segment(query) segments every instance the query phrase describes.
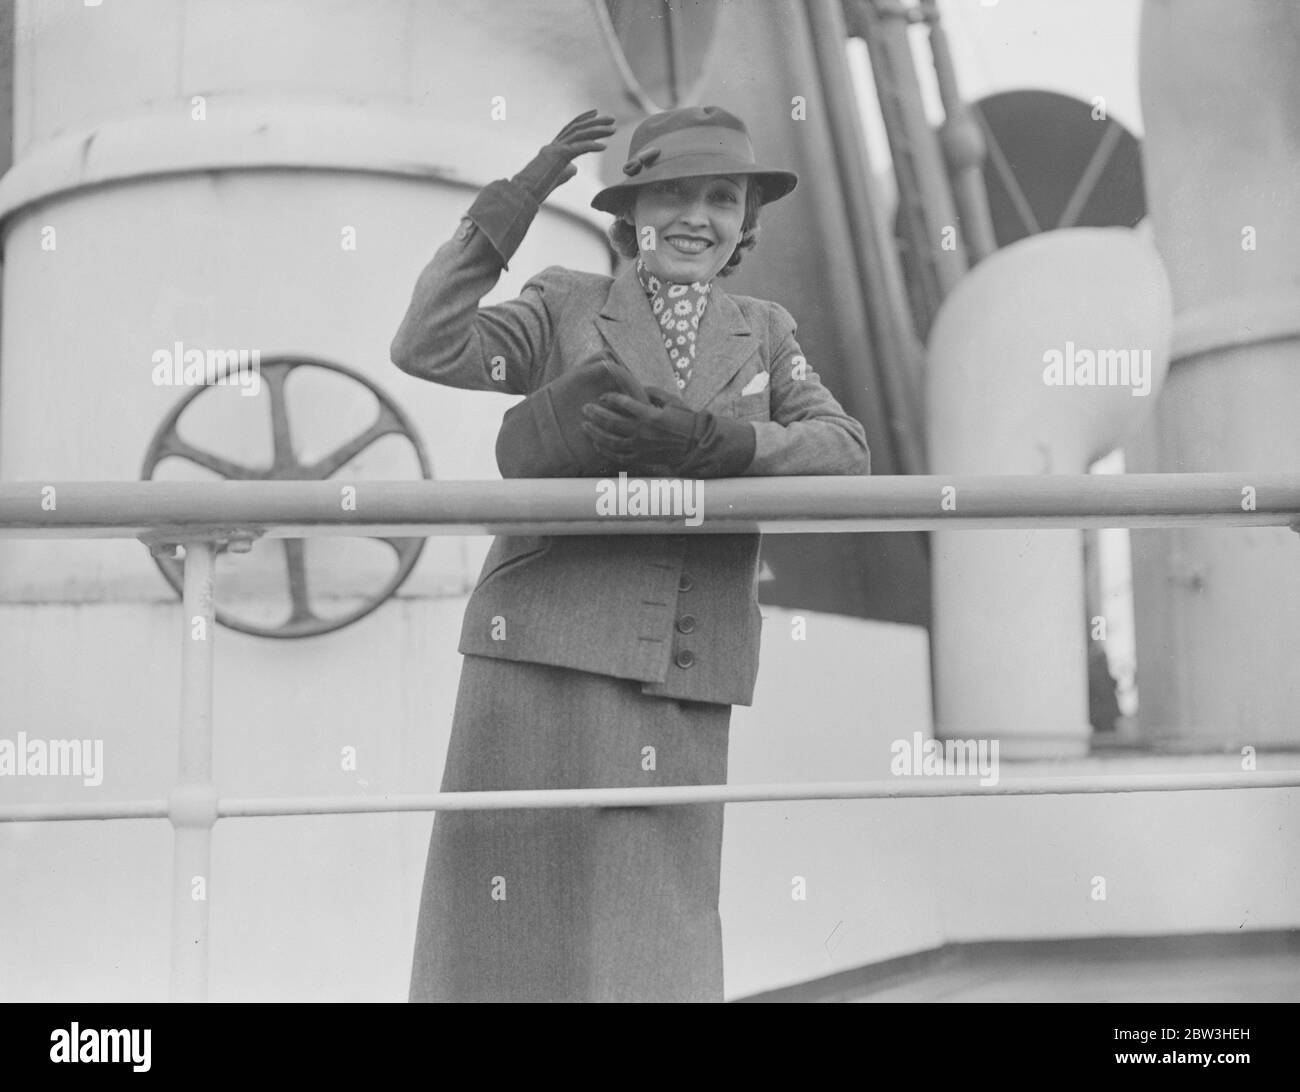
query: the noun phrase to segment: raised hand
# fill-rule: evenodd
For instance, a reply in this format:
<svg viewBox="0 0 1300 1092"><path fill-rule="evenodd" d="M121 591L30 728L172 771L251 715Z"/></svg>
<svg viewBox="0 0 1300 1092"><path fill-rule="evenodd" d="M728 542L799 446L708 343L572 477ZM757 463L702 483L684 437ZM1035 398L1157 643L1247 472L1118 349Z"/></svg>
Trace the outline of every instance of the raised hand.
<svg viewBox="0 0 1300 1092"><path fill-rule="evenodd" d="M513 180L527 188L540 205L550 193L577 173L573 160L581 155L602 150L607 146L601 142L615 133L614 117L600 114L593 108L576 117L563 127L554 139L543 147L536 156Z"/></svg>

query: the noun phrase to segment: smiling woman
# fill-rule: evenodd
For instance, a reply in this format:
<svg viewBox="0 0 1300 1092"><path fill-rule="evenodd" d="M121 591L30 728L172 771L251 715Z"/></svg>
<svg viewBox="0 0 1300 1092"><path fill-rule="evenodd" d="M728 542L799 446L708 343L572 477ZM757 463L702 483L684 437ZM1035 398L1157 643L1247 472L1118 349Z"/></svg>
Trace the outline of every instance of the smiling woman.
<svg viewBox="0 0 1300 1092"><path fill-rule="evenodd" d="M611 518L672 510L693 527L703 520L703 479L760 475L869 473L865 433L825 389L799 349L793 317L776 303L728 293L713 283L754 240L758 206L791 192L796 176L757 165L744 122L719 107L701 106L651 114L633 132L623 181L596 194L593 206L616 217L612 238L633 262L616 278L551 266L530 279L517 299L480 307L550 190L574 174L573 158L603 148L614 119L591 111L575 119L517 175L488 185L421 275L391 353L398 368L432 382L529 396L508 412L497 443L503 473L595 478L594 514ZM466 610L459 651L465 656L442 788L461 790L725 784L731 706L752 703L762 622L755 596L759 535L607 535L496 538ZM409 994L416 1001L720 1001L723 991L719 880L724 808L713 804L664 808L534 809L506 813L442 812L433 823Z"/></svg>

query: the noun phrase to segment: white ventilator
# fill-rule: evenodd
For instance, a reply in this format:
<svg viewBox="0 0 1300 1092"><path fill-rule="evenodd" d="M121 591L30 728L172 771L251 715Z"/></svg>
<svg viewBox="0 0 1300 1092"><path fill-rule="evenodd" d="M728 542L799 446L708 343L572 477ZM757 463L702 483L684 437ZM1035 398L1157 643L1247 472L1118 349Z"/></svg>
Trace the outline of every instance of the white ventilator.
<svg viewBox="0 0 1300 1092"><path fill-rule="evenodd" d="M933 326L927 348L926 391L930 470L933 475L1078 474L1117 445L1151 408L1167 369L1172 322L1169 282L1158 254L1140 234L1125 228L1080 228L1032 236L999 251L974 268L945 301ZM1085 602L1081 530L1038 530L979 532L939 531L932 534L933 654L936 737L960 739L1000 739L1004 758L1054 757L1083 754L1088 740ZM962 497L939 490L935 506L960 509Z"/></svg>

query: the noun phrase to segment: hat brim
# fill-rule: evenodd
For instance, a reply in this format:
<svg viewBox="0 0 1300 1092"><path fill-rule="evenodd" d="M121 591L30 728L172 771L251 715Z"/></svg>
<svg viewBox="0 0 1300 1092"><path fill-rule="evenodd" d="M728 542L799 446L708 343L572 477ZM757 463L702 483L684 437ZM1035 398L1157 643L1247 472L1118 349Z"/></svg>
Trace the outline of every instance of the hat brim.
<svg viewBox="0 0 1300 1092"><path fill-rule="evenodd" d="M719 175L741 175L753 178L761 188L762 204L766 205L789 194L797 185L798 176L792 172L769 169L717 155L677 156L667 163L647 168L627 180L599 191L591 200L591 207L615 216L624 211L627 202L637 189L660 182L674 179Z"/></svg>

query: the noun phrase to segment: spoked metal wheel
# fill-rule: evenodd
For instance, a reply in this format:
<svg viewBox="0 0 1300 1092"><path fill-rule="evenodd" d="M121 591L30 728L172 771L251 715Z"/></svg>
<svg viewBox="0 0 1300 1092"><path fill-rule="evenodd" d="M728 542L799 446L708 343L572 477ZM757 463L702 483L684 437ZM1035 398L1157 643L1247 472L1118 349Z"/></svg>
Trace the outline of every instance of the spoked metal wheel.
<svg viewBox="0 0 1300 1092"><path fill-rule="evenodd" d="M159 465L169 459L180 459L230 480L322 480L330 478L381 439L395 435L411 447L422 478L432 478L429 461L415 426L383 390L364 376L344 366L312 358L282 356L261 361L259 371L271 409L271 465L256 466L194 444L181 437L178 426L187 412L203 408L203 400L228 389L199 386L183 397L161 423L144 457L141 480L152 480ZM424 538L387 537L364 540L382 542L392 551L394 572L385 580L359 594L362 603L336 615L319 612L307 564L308 539L264 539L252 548L283 553L283 578L289 606L286 618L278 624L255 621L219 607L215 616L218 623L243 633L270 638L294 638L318 635L344 628L371 613L396 592L413 570L424 547ZM356 390L346 398L372 397L378 408L373 422L319 457L304 462L295 449L286 394L286 381L294 374L341 378ZM154 550L154 559L165 579L179 595L183 586L183 561ZM240 399L249 409L239 411L239 418L265 409L261 394L256 398ZM241 421L240 435L250 435L247 424Z"/></svg>

